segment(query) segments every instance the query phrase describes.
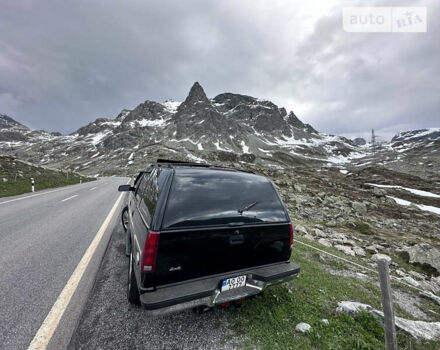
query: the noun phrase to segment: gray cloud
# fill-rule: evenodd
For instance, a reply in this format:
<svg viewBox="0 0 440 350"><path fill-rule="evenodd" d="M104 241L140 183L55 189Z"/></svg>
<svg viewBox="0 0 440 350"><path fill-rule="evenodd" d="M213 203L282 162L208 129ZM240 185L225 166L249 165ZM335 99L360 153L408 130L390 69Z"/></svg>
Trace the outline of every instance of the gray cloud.
<svg viewBox="0 0 440 350"><path fill-rule="evenodd" d="M225 91L243 93L270 99L279 105L294 110L303 121L310 123L320 131L351 136L366 134L371 127L387 138L397 131L439 125L440 77L439 17L440 5L435 1L381 1L381 5L406 6L428 6L428 33L347 33L342 30L341 5L374 5L373 1L338 1L331 5L318 1L303 2L289 1L108 1L30 1L10 2L0 0L0 113L5 113L34 128L70 132L98 117L115 117L122 108L132 108L146 99L161 101L170 98L183 101L193 81L199 81L210 97Z"/></svg>

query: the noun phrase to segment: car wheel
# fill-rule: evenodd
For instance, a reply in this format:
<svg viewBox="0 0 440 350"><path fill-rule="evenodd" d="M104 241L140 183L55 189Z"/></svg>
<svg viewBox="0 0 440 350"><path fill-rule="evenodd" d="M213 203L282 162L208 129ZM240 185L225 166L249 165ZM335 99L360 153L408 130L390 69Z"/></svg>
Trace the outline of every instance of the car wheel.
<svg viewBox="0 0 440 350"><path fill-rule="evenodd" d="M133 260L133 254L131 253L130 255L128 273L127 294L127 298L130 303L135 305L139 305L140 303L140 296L139 291L136 280L135 274L133 268L134 261Z"/></svg>
<svg viewBox="0 0 440 350"><path fill-rule="evenodd" d="M124 229L124 231L127 231L128 227L128 207L125 207L122 212L121 219L122 217L122 225Z"/></svg>

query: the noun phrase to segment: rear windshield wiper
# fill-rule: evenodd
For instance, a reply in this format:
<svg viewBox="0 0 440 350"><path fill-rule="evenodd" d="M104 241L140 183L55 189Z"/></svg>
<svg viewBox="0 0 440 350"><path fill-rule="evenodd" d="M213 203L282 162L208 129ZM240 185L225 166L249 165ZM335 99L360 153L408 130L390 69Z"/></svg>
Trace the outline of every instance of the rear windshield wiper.
<svg viewBox="0 0 440 350"><path fill-rule="evenodd" d="M256 201L242 208L237 210L239 214L242 214L243 212L248 210L255 206L257 203L258 205L258 201Z"/></svg>

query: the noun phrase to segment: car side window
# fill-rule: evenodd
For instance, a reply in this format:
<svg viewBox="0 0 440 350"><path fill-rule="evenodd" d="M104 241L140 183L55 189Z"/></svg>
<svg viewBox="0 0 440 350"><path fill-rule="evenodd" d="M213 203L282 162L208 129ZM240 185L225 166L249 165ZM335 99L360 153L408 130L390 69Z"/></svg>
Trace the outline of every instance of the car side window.
<svg viewBox="0 0 440 350"><path fill-rule="evenodd" d="M157 170L154 170L147 179L146 177L141 184L139 189L140 195L139 202L139 210L144 219L149 226L151 223L155 208L157 200Z"/></svg>

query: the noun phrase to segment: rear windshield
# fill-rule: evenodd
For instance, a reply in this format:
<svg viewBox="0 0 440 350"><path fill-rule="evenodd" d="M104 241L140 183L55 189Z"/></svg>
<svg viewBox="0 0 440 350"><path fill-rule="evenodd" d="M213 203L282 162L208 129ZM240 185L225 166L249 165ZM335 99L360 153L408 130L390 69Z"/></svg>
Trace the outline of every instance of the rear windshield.
<svg viewBox="0 0 440 350"><path fill-rule="evenodd" d="M203 170L181 169L176 171L170 192L162 226L164 228L172 228L231 224L232 225L285 222L287 218L282 204L272 184L265 177L245 173L216 170Z"/></svg>

